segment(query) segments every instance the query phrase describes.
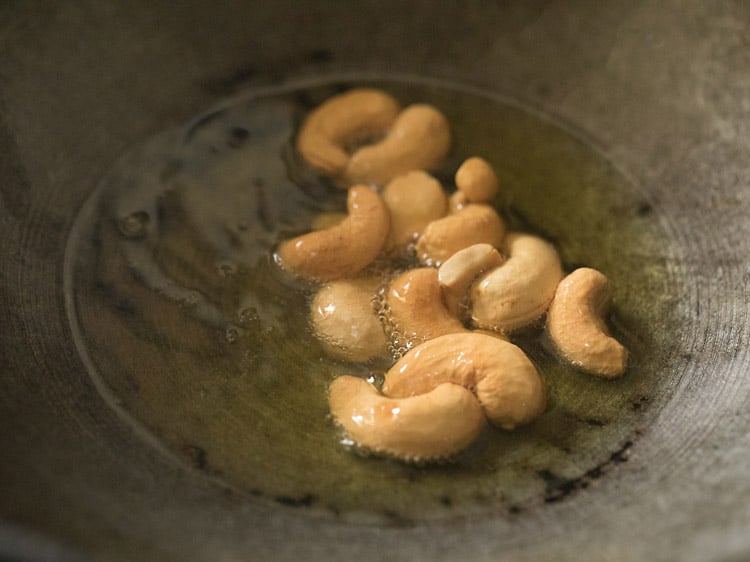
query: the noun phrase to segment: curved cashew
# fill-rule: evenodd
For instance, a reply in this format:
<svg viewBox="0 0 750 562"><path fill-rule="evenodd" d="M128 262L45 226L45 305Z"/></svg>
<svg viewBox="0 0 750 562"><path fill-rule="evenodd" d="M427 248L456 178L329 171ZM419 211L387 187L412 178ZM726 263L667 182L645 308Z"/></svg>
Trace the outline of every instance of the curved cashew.
<svg viewBox="0 0 750 562"><path fill-rule="evenodd" d="M469 204L458 212L434 221L427 225L416 246L417 256L421 263L432 266L439 266L457 251L478 243L486 243L499 248L503 239L505 228L503 221L494 209L488 205L476 204Z"/></svg>
<svg viewBox="0 0 750 562"><path fill-rule="evenodd" d="M444 216L447 210L447 198L439 182L430 175L423 171L416 170L397 177L388 183L383 192L383 198L390 211L391 221L391 229L386 247L391 251L401 249L414 242L430 222Z"/></svg>
<svg viewBox="0 0 750 562"><path fill-rule="evenodd" d="M473 157L464 161L456 173L455 177L455 181L458 191L466 195L466 200L470 203L488 203L492 201L497 193L498 189L498 180L494 171L488 162L481 158L477 157Z"/></svg>
<svg viewBox="0 0 750 562"><path fill-rule="evenodd" d="M507 332L525 326L540 317L546 310L554 295L557 285L564 275L558 255L553 246L538 237L520 233L509 233L502 244L502 251L510 257L501 265L483 276L472 286L471 293L472 319L474 326Z"/></svg>
<svg viewBox="0 0 750 562"><path fill-rule="evenodd" d="M547 329L554 346L562 357L573 365L590 373L610 378L619 376L625 371L628 353L627 349L614 338L610 336L602 315L609 301L608 280L601 272L590 268L579 268L562 280L558 286L547 316Z"/></svg>
<svg viewBox="0 0 750 562"><path fill-rule="evenodd" d="M327 281L354 276L371 263L380 252L388 235L390 223L389 213L381 197L367 186L355 186L349 189L347 199L348 217L337 225L323 230L315 231L281 243L277 249L275 258L282 268L286 269L299 276L320 281Z"/></svg>
<svg viewBox="0 0 750 562"><path fill-rule="evenodd" d="M386 374L382 390L384 395L396 398L422 395L447 382L458 384L474 391L487 416L492 423L504 429L512 429L518 425L528 423L543 413L546 402L546 394L542 380L533 364L520 348L500 338L473 332L446 335L427 341L411 350L398 361Z"/></svg>
<svg viewBox="0 0 750 562"><path fill-rule="evenodd" d="M474 244L455 253L442 264L438 271L438 279L443 291L447 308L454 314L458 316L468 296L469 288L476 278L483 273L500 265L503 259L495 248L489 244Z"/></svg>
<svg viewBox="0 0 750 562"><path fill-rule="evenodd" d="M396 332L404 336L408 344L413 344L442 335L465 331L463 323L444 306L438 278L438 270L433 268L416 268L401 274L390 283L386 300L389 312L389 320Z"/></svg>
<svg viewBox="0 0 750 562"><path fill-rule="evenodd" d="M370 277L366 278L339 280L329 283L318 290L311 303L311 313L313 330L328 354L334 357L354 362L365 362L386 351L386 337L373 306L373 301L381 282L380 278Z"/></svg>
<svg viewBox="0 0 750 562"><path fill-rule="evenodd" d="M417 104L408 107L401 112L387 134L380 142L360 148L352 154L347 164L344 176L349 182L384 185L394 177L416 169L428 170L434 168L448 153L451 142L450 126L442 113L430 105Z"/></svg>
<svg viewBox="0 0 750 562"><path fill-rule="evenodd" d="M339 176L346 167L350 157L346 146L367 137L384 135L394 122L400 110L398 102L388 94L376 89L354 89L332 97L310 113L303 124L297 139L297 148L306 162L319 171L332 176Z"/></svg>
<svg viewBox="0 0 750 562"><path fill-rule="evenodd" d="M396 399L384 397L368 382L357 377L343 376L334 380L329 389L328 396L330 410L335 422L345 430L351 440L370 451L413 462L436 460L453 455L473 442L485 426L485 417L481 407L472 393L461 386L453 384L440 385L430 392L410 398Z"/></svg>

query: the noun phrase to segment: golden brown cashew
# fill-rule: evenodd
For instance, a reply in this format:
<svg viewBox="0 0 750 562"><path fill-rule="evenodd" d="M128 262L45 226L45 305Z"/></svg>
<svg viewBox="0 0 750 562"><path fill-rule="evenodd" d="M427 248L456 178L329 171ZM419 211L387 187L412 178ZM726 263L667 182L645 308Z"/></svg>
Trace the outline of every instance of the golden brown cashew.
<svg viewBox="0 0 750 562"><path fill-rule="evenodd" d="M413 344L445 334L465 331L463 324L456 316L450 313L443 302L441 289L438 280L438 270L433 268L417 268L405 272L394 279L389 285L386 303L389 311L389 319L395 331L406 339L407 344Z"/></svg>
<svg viewBox="0 0 750 562"><path fill-rule="evenodd" d="M371 263L380 252L388 235L390 224L389 213L381 197L367 186L355 186L349 189L347 201L348 217L337 225L323 230L315 231L281 243L276 251L276 258L281 267L299 276L320 281L327 281L354 276Z"/></svg>
<svg viewBox="0 0 750 562"><path fill-rule="evenodd" d="M383 192L383 198L390 211L391 221L391 229L386 247L391 251L399 251L414 242L430 222L444 216L447 210L447 198L440 183L430 175L423 171L412 171L395 178L388 183Z"/></svg>
<svg viewBox="0 0 750 562"><path fill-rule="evenodd" d="M381 284L380 278L367 277L355 279L344 279L332 282L320 288L312 300L311 311L313 330L330 356L354 362L365 362L386 351L386 337L372 303Z"/></svg>
<svg viewBox="0 0 750 562"><path fill-rule="evenodd" d="M348 216L346 212L326 211L318 214L314 217L311 226L313 230L323 230L339 224Z"/></svg>
<svg viewBox="0 0 750 562"><path fill-rule="evenodd" d="M507 332L524 326L539 318L546 310L554 295L557 285L563 276L562 267L556 250L549 243L535 236L519 233L508 233L502 245L502 250L508 257L507 261L477 280L471 290L472 322L477 327Z"/></svg>
<svg viewBox="0 0 750 562"><path fill-rule="evenodd" d="M417 256L421 263L432 266L439 266L457 251L478 243L486 243L496 247L500 246L505 232L505 227L501 218L493 208L487 205L477 204L469 204L458 212L434 221L427 225L416 246Z"/></svg>
<svg viewBox="0 0 750 562"><path fill-rule="evenodd" d="M490 244L474 244L455 253L442 264L438 271L438 279L443 291L447 308L454 314L459 316L461 310L466 303L471 285L477 277L483 273L500 265L503 260L498 251Z"/></svg>
<svg viewBox="0 0 750 562"><path fill-rule="evenodd" d="M359 445L373 452L412 462L436 460L451 456L471 444L478 436L485 425L485 418L482 408L472 393L461 386L453 384L440 385L430 392L410 398L396 399L384 397L368 382L357 377L343 376L334 380L329 389L328 396L330 411L336 423L344 429L350 439Z"/></svg>
<svg viewBox="0 0 750 562"><path fill-rule="evenodd" d="M304 123L297 138L297 148L306 162L319 171L334 177L339 176L345 169L349 160L348 146L366 138L385 134L394 122L400 110L398 102L388 94L376 89L355 89L332 97L309 114Z"/></svg>
<svg viewBox="0 0 750 562"><path fill-rule="evenodd" d="M473 157L464 161L456 173L455 178L456 185L460 193L465 194L466 200L470 203L490 203L494 198L498 190L498 180L493 169L488 162L481 158L477 157Z"/></svg>
<svg viewBox="0 0 750 562"><path fill-rule="evenodd" d="M625 370L628 352L616 339L610 336L602 316L609 302L608 279L597 270L589 268L579 268L562 280L558 286L547 316L547 329L554 346L562 357L576 367L593 374L610 378L620 376Z"/></svg>
<svg viewBox="0 0 750 562"><path fill-rule="evenodd" d="M446 335L427 341L412 349L397 362L386 374L382 391L385 396L400 398L421 395L447 382L458 384L474 391L488 418L495 425L505 429L512 429L518 425L529 423L543 412L547 400L543 383L535 367L521 349L503 339L474 332L466 332Z"/></svg>
<svg viewBox="0 0 750 562"><path fill-rule="evenodd" d="M469 204L466 194L460 191L457 191L449 196L449 213L454 214L460 211Z"/></svg>
<svg viewBox="0 0 750 562"><path fill-rule="evenodd" d="M387 134L380 142L362 147L354 152L349 159L344 176L351 183L360 183L384 185L394 177L416 169L429 170L435 167L448 153L451 141L450 126L442 113L430 105L417 104L408 107L401 112Z"/></svg>

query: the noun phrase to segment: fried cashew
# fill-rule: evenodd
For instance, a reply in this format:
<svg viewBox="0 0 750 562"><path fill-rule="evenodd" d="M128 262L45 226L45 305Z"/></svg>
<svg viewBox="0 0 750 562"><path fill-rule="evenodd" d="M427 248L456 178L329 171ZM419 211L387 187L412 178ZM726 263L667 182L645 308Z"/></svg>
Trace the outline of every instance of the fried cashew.
<svg viewBox="0 0 750 562"><path fill-rule="evenodd" d="M480 434L486 423L483 409L472 393L460 385L452 384L439 385L429 392L413 397L396 399L383 396L367 381L351 376L341 376L334 380L329 387L328 396L330 411L336 424L343 428L349 438L358 445L374 453L390 456L407 462L421 462L437 460L451 456L471 444Z"/></svg>
<svg viewBox="0 0 750 562"><path fill-rule="evenodd" d="M434 107L426 104L416 104L408 107L401 112L384 138L378 142L361 147L351 155L343 177L350 183L376 184L382 186L392 179L411 170L431 170L441 162L449 152L451 141L450 127L444 115Z"/></svg>
<svg viewBox="0 0 750 562"><path fill-rule="evenodd" d="M490 203L494 198L498 191L498 179L491 165L484 159L477 157L471 157L463 162L455 174L455 183L460 193L464 194L465 198L468 203Z"/></svg>
<svg viewBox="0 0 750 562"><path fill-rule="evenodd" d="M373 305L374 300L381 282L379 277L364 277L355 279L343 279L326 284L318 290L311 303L311 319L314 332L329 355L352 362L365 362L385 352L386 348L386 337Z"/></svg>
<svg viewBox="0 0 750 562"><path fill-rule="evenodd" d="M552 300L557 286L563 275L560 259L554 247L539 237L521 233L508 233L500 248L508 258L504 263L479 278L474 284L471 290L472 321L474 326L504 332L508 332L532 323L543 315Z"/></svg>
<svg viewBox="0 0 750 562"><path fill-rule="evenodd" d="M379 90L362 88L352 90L332 97L309 114L301 128L297 140L297 149L308 164L320 172L338 178L344 171L350 159L349 150L350 146L367 139L384 135L395 121L401 109L397 101L391 96Z"/></svg>
<svg viewBox="0 0 750 562"><path fill-rule="evenodd" d="M440 183L425 171L416 170L397 177L390 181L386 186L383 192L383 198L390 211L391 221L391 228L386 247L390 252L395 253L401 252L410 244L414 242L430 222L444 216L447 211L447 198Z"/></svg>
<svg viewBox="0 0 750 562"><path fill-rule="evenodd" d="M546 393L543 382L534 365L520 348L500 338L473 332L466 332L446 335L427 341L409 351L386 373L382 391L384 395L394 398L403 398L422 395L447 382L461 385L474 392L488 419L496 426L509 430L532 421L544 411L546 403Z"/></svg>
<svg viewBox="0 0 750 562"><path fill-rule="evenodd" d="M277 249L275 258L281 267L300 277L320 281L329 281L356 275L371 263L381 251L388 235L390 224L389 212L381 197L367 186L354 186L348 190L347 204L348 217L337 225L310 233L282 242Z"/></svg>
<svg viewBox="0 0 750 562"><path fill-rule="evenodd" d="M441 288L438 279L438 270L433 268L417 268L409 270L395 278L389 285L386 301L389 321L397 333L404 338L407 345L411 345L446 334L461 332L466 330L460 320L446 308L442 298Z"/></svg>
<svg viewBox="0 0 750 562"><path fill-rule="evenodd" d="M422 264L430 266L439 266L456 252L475 244L484 243L497 247L501 244L505 231L505 225L495 209L488 205L478 204L469 204L458 212L434 221L428 224L416 245L417 257Z"/></svg>
<svg viewBox="0 0 750 562"><path fill-rule="evenodd" d="M473 245L458 251L445 261L438 270L438 280L441 287L447 308L454 314L460 317L462 310L466 308L470 288L475 279L483 273L500 265L503 259L495 247L489 244L481 244Z"/></svg>
<svg viewBox="0 0 750 562"><path fill-rule="evenodd" d="M610 335L602 315L609 303L608 279L600 272L590 268L578 268L560 282L548 312L547 321L548 334L560 356L574 366L589 373L609 378L617 377L625 371L628 353L626 348Z"/></svg>

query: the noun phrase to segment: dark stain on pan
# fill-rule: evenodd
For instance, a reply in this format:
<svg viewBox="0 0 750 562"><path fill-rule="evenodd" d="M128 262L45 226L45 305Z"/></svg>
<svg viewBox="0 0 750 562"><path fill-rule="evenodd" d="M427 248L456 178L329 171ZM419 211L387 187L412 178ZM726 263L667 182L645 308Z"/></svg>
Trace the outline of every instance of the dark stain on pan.
<svg viewBox="0 0 750 562"><path fill-rule="evenodd" d="M277 496L273 499L278 503L290 507L300 508L309 507L316 501L316 497L311 494L305 494L298 497L294 497L282 495Z"/></svg>
<svg viewBox="0 0 750 562"><path fill-rule="evenodd" d="M590 469L580 476L575 478L565 478L560 476L549 470L540 470L536 473L545 483L545 488L544 503L556 503L562 501L573 493L579 490L586 489L592 481L597 479L604 475L609 468L614 464L622 463L627 461L629 451L633 445L633 441L626 441L618 450L614 451L606 461Z"/></svg>

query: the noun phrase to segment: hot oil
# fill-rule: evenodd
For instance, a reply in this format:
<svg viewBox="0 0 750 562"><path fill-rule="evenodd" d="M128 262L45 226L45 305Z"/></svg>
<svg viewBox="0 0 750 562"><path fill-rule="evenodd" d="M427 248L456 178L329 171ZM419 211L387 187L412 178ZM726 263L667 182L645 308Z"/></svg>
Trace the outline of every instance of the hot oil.
<svg viewBox="0 0 750 562"><path fill-rule="evenodd" d="M665 235L649 203L623 175L587 143L550 120L507 101L441 83L361 80L311 84L252 95L212 111L179 129L163 133L131 151L113 169L81 213L69 244L67 289L76 341L97 385L127 421L186 463L255 498L356 520L402 524L410 521L504 510L512 517L528 507L561 500L625 459L640 430L647 424L670 347L672 283L664 256ZM435 175L450 187L453 172L465 157L479 155L493 163L502 185L495 204L511 227L540 234L555 243L568 270L582 264L602 270L610 279L614 300L610 325L632 353L630 368L620 380L604 381L563 366L550 352L539 326L513 336L538 366L549 390L549 408L538 422L510 433L489 428L478 442L455 459L439 465L415 466L359 454L344 442L328 416L325 388L337 375L354 374L380 382L388 361L355 366L328 358L309 330L308 309L313 287L282 274L271 257L277 241L307 231L317 212L344 210L345 195L301 165L290 142L303 114L328 97L352 85L372 85L386 89L404 102L429 102L442 109L451 124L456 142L449 159Z"/></svg>

